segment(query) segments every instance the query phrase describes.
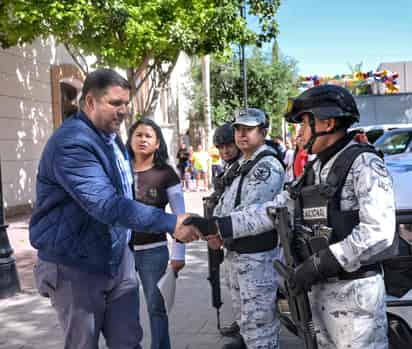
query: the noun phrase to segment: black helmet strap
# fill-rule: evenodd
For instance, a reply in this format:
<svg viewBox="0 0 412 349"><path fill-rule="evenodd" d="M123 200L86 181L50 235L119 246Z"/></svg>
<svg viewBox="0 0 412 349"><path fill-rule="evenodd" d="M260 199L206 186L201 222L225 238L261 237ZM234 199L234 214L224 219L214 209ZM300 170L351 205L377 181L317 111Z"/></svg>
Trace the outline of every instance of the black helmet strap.
<svg viewBox="0 0 412 349"><path fill-rule="evenodd" d="M304 149L306 149L310 155L311 153L312 155L312 147L316 140L316 138L322 136L332 134L336 132L342 128L343 127L335 126L332 130L328 131L316 132L315 123L315 117L313 113L309 113L309 124L311 131L311 137L308 142L304 145Z"/></svg>

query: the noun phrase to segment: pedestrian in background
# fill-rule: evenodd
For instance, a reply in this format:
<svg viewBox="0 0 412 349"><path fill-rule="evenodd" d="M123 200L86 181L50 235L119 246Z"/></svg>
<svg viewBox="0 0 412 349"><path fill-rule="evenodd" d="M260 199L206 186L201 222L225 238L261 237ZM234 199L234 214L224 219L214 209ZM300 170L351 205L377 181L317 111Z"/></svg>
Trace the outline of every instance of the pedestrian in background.
<svg viewBox="0 0 412 349"><path fill-rule="evenodd" d="M52 135L45 146L39 165L36 187L37 197L29 228L31 245L38 250L38 259L34 268L36 284L40 294L50 298L64 333L66 349L96 349L101 332L109 349L141 349L142 330L139 319L139 294L133 254L128 246L131 230L148 232L155 234L166 231L174 234L179 240L187 242L197 239L199 231L192 227L187 228L180 223L188 216L168 214L161 209L139 203L133 200L131 170L127 152L117 133L127 113L131 87L128 82L112 69L99 69L89 74L85 79L80 101L81 111L69 118Z"/></svg>
<svg viewBox="0 0 412 349"><path fill-rule="evenodd" d="M196 184L197 190L202 190L207 191L209 187L209 172L210 160L208 152L204 151L202 146L200 143L197 147L197 151L193 152L192 161L192 166L196 180ZM201 187L201 181L203 182Z"/></svg>
<svg viewBox="0 0 412 349"><path fill-rule="evenodd" d="M282 137L278 135L278 136L273 137L274 146L277 151L279 156L281 159L282 160L284 159L285 153L287 149L283 141Z"/></svg>
<svg viewBox="0 0 412 349"><path fill-rule="evenodd" d="M181 142L180 147L179 149L176 157L178 161L177 163L177 167L179 171L180 177L183 182L186 168L189 166L189 152L184 142Z"/></svg>
<svg viewBox="0 0 412 349"><path fill-rule="evenodd" d="M298 178L299 177L303 174L304 168L306 164L308 161L308 156L309 156L307 152L304 148L304 145L301 137L299 135L296 139L296 149L294 155L293 168L293 172L294 178Z"/></svg>
<svg viewBox="0 0 412 349"><path fill-rule="evenodd" d="M190 180L188 181L189 185L188 185L191 191L195 191L197 190L196 181L196 174L193 165L193 157L194 151L193 146L189 146L188 150L189 154L189 164L186 170L186 178L189 178L189 174L190 176Z"/></svg>
<svg viewBox="0 0 412 349"><path fill-rule="evenodd" d="M223 171L222 165L221 163L221 159L218 148L214 145L209 149L209 155L211 162L212 182L215 189L215 180Z"/></svg>
<svg viewBox="0 0 412 349"><path fill-rule="evenodd" d="M127 145L132 160L134 177L134 196L136 200L147 205L151 205L164 210L169 203L173 214L180 214L185 212L184 198L179 177L168 163L168 157L167 146L159 126L151 119L144 118L131 125ZM168 318L163 299L157 286L158 282L165 272L169 261L169 253L166 232L155 235L143 231L133 232L132 241L137 271L143 287L150 321L151 337L151 349L170 349ZM173 239L172 245L171 266L176 274L185 266L185 246Z"/></svg>
<svg viewBox="0 0 412 349"><path fill-rule="evenodd" d="M287 149L284 156L283 161L286 168L285 169L285 183L289 183L293 181L295 177L294 176L294 170L293 172L294 161L296 143L294 138L291 142L288 138L286 141L286 147Z"/></svg>

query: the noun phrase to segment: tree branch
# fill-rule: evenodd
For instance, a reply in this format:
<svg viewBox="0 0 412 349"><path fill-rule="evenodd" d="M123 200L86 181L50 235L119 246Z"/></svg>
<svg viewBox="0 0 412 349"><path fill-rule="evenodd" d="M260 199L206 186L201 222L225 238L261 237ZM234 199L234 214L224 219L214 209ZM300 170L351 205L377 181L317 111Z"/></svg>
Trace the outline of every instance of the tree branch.
<svg viewBox="0 0 412 349"><path fill-rule="evenodd" d="M166 72L163 72L162 67L162 61L155 61L151 67L151 71L155 70L155 75L151 84L149 92L147 96L146 105L144 114L147 115L152 113L155 107L161 93L161 91L169 80L177 61L177 56L170 64Z"/></svg>
<svg viewBox="0 0 412 349"><path fill-rule="evenodd" d="M86 68L86 70L83 66L78 59L78 58L74 53L67 43L64 43L64 45L66 49L70 55L73 60L81 71L82 71L84 75L87 75L88 73L88 68L87 64L85 64ZM84 57L79 53L78 52L78 56L81 57L82 57L83 61L86 62Z"/></svg>
<svg viewBox="0 0 412 349"><path fill-rule="evenodd" d="M156 66L152 65L148 67L150 68L149 69L146 73L144 77L139 83L136 88L136 92L140 91L139 90L150 75L153 71L153 70L155 67ZM139 72L136 72L136 76L138 73ZM140 73L142 70L141 68Z"/></svg>

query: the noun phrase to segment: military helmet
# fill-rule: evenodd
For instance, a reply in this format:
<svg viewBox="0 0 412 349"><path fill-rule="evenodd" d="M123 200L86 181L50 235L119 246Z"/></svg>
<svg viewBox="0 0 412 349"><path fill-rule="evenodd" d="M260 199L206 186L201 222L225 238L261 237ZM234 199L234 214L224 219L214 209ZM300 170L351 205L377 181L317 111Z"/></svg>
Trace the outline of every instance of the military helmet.
<svg viewBox="0 0 412 349"><path fill-rule="evenodd" d="M218 127L215 131L213 137L213 142L216 147L226 144L230 144L235 142L234 139L234 130L232 125L228 122L223 125Z"/></svg>
<svg viewBox="0 0 412 349"><path fill-rule="evenodd" d="M236 112L235 117L235 121L233 122L233 126L241 125L250 126L259 126L263 128L268 128L269 124L267 114L263 111L259 109L255 108L244 108L246 109L241 109Z"/></svg>
<svg viewBox="0 0 412 349"><path fill-rule="evenodd" d="M308 89L301 94L288 105L288 109L285 115L286 121L293 123L298 123L302 122L302 115L306 113L312 114L320 119L339 118L349 119L353 123L358 122L360 117L359 112L354 99L350 92L346 89L342 87L334 85L321 85Z"/></svg>

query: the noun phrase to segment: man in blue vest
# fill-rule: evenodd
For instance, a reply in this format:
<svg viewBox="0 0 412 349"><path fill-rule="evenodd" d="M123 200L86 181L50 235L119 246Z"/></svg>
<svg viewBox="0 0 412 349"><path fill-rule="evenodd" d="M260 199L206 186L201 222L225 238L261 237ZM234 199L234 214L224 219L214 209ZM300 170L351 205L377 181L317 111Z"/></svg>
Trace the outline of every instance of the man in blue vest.
<svg viewBox="0 0 412 349"><path fill-rule="evenodd" d="M139 320L139 297L133 255L128 246L130 231L165 232L173 233L175 238L187 242L197 239L197 231L193 227L185 228L180 224L185 215L177 217L159 209L138 203L132 198L132 177L127 152L116 133L128 112L127 108L130 98L130 84L112 69L99 69L88 75L84 83L81 100L81 111L67 119L60 128L56 130L47 143L40 161L37 178L37 199L30 225L30 242L38 251L38 259L34 270L36 282L39 292L50 299L56 311L65 336L65 349L96 349L101 331L108 347L118 349L141 349L142 331Z"/></svg>

